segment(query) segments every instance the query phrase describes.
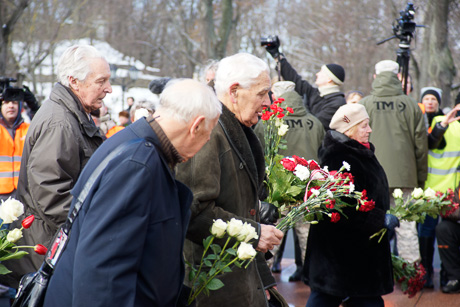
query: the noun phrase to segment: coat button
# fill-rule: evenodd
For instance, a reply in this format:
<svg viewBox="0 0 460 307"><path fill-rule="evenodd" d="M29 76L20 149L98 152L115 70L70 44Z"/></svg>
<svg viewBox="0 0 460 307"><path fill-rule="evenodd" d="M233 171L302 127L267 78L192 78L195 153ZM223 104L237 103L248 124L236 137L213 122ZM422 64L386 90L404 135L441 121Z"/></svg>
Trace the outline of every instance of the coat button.
<svg viewBox="0 0 460 307"><path fill-rule="evenodd" d="M255 216L256 212L256 210L255 209L251 209L250 211L250 215L253 216Z"/></svg>
<svg viewBox="0 0 460 307"><path fill-rule="evenodd" d="M145 145L147 147L151 147L154 145L150 142L146 142Z"/></svg>
<svg viewBox="0 0 460 307"><path fill-rule="evenodd" d="M244 166L242 162L240 162L240 164L239 168L242 169L244 168Z"/></svg>

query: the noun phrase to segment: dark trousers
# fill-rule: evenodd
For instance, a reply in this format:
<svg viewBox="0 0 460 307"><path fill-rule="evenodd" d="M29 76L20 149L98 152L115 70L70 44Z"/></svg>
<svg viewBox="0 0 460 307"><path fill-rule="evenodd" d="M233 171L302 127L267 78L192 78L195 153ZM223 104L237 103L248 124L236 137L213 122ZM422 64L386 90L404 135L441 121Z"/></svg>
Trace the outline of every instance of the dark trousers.
<svg viewBox="0 0 460 307"><path fill-rule="evenodd" d="M339 307L341 303L345 307L384 307L384 302L381 296L369 297L350 297L346 298L334 296L323 293L316 291L312 291L307 302L306 307Z"/></svg>
<svg viewBox="0 0 460 307"><path fill-rule="evenodd" d="M449 220L442 220L436 227L436 236L438 244L438 249L441 261L446 272L448 280L460 280L460 224L453 222Z"/></svg>

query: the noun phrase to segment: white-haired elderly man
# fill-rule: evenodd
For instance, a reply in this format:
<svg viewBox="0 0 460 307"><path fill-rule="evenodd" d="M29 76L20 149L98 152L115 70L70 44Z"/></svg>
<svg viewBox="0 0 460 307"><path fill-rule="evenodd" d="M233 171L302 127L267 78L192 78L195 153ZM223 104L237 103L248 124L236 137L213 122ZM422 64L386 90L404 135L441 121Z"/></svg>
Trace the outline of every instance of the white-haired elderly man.
<svg viewBox="0 0 460 307"><path fill-rule="evenodd" d="M90 112L101 107L103 98L113 90L109 81L110 75L109 65L102 55L94 47L87 45L75 45L67 49L60 58L57 67L57 74L58 80L51 92L49 99L45 101L33 119L27 134L22 157L17 194L19 199L24 205L24 216L35 215L35 221L29 230L23 233L23 237L17 245L34 245L38 243L47 246L58 228L66 219L72 198L70 191L74 186L83 168L93 153L102 144L103 139L91 118ZM37 270L43 261L43 256L34 253L30 253L21 259L10 261L6 264L13 273L1 276L12 280L4 282L11 287L17 287L17 283L23 274Z"/></svg>
<svg viewBox="0 0 460 307"><path fill-rule="evenodd" d="M273 226L260 224L260 207L259 194L264 178L265 167L262 147L251 127L257 123L263 107L271 104L268 95L271 85L268 66L264 61L250 54L241 53L222 59L216 72L215 87L216 93L223 106L222 114L217 125L211 135L211 139L195 157L178 167L178 179L190 187L194 194L192 213L184 249L186 260L198 266L203 252L203 239L208 236L213 220L220 219L227 221L235 218L251 224L257 230L259 238L252 244L259 251L255 260L246 268L232 267L232 271L218 278L226 285L218 290L211 292L209 296L199 295L196 302L198 306L268 306L266 290L274 287L276 283L268 267L263 254L280 243L283 233Z"/></svg>
<svg viewBox="0 0 460 307"><path fill-rule="evenodd" d="M388 178L390 190L390 204L394 206L394 199L391 195L395 188L401 188L405 197L410 194L415 187L424 187L428 169L427 163L428 151L428 145L426 129L423 113L415 101L404 93L397 75L400 66L394 60L382 60L375 65L375 74L371 94L358 102L364 105L370 118L370 124L373 130L369 141L375 145L375 154L382 165ZM420 261L420 256L417 231L415 222L400 221L400 227L396 228L396 238L399 255L410 262Z"/></svg>
<svg viewBox="0 0 460 307"><path fill-rule="evenodd" d="M89 160L72 192L75 200L96 168L112 151L121 150L107 165L86 198L73 224L68 244L56 266L54 274L47 290L44 306L177 306L185 274L183 255L183 245L190 216L190 207L193 195L189 188L175 179L174 169L177 164L193 157L209 139L223 108L211 88L195 80L184 79L171 82L162 93L154 117L143 117L108 139ZM76 204L73 200L71 210Z"/></svg>

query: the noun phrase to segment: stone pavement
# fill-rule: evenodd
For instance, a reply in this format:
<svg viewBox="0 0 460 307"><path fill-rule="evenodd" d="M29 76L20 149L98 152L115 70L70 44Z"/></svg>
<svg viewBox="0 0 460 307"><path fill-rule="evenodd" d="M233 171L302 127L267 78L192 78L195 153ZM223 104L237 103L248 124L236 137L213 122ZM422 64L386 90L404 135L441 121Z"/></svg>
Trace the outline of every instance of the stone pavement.
<svg viewBox="0 0 460 307"><path fill-rule="evenodd" d="M385 302L385 307L460 307L460 294L446 294L442 293L439 287L439 269L435 269L435 275L434 277L435 289L425 289L419 293L414 297L410 299L396 286L394 292L383 297ZM283 258L282 263L282 272L274 275L278 283L278 290L285 298L291 307L305 307L310 292L310 288L302 282L288 282L288 278L295 270L294 259L288 258Z"/></svg>

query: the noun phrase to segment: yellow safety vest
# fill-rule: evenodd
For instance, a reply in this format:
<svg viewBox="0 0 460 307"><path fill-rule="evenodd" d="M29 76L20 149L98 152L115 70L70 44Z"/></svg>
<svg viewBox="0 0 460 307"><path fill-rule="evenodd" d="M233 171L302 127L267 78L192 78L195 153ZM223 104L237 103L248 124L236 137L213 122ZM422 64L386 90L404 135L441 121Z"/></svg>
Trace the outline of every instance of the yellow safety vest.
<svg viewBox="0 0 460 307"><path fill-rule="evenodd" d="M448 188L454 190L459 186L460 178L460 123L456 121L450 124L444 135L446 143L446 147L442 149L434 149L429 151L428 162L428 176L425 184L425 188L429 187L436 191L446 192ZM433 119L431 128L433 128L436 123L441 121L445 116L438 116Z"/></svg>

